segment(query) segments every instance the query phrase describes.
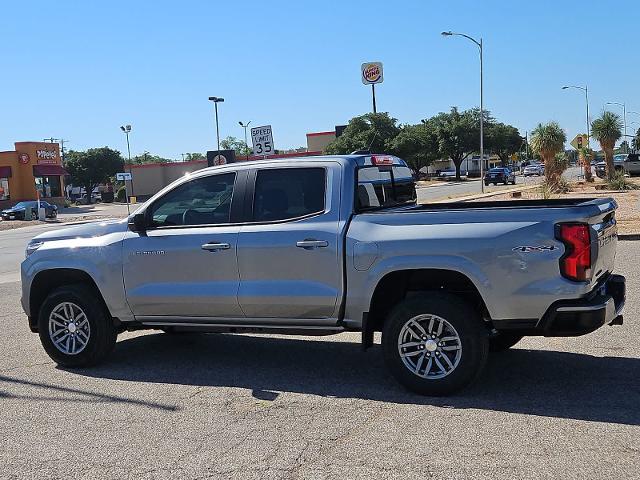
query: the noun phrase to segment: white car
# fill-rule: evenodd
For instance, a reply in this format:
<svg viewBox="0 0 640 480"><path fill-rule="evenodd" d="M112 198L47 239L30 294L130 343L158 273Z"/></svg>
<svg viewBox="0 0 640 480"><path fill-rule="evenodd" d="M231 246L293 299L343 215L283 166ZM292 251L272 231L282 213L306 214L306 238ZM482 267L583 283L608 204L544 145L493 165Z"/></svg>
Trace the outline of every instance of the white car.
<svg viewBox="0 0 640 480"><path fill-rule="evenodd" d="M444 170L443 170L438 174L438 178L441 179L455 179L456 177L456 169L454 168L449 168ZM468 172L460 170L460 174L461 178L466 178Z"/></svg>
<svg viewBox="0 0 640 480"><path fill-rule="evenodd" d="M523 173L524 177L529 176L535 175L540 176L544 174L544 166L540 164L530 164L524 168Z"/></svg>

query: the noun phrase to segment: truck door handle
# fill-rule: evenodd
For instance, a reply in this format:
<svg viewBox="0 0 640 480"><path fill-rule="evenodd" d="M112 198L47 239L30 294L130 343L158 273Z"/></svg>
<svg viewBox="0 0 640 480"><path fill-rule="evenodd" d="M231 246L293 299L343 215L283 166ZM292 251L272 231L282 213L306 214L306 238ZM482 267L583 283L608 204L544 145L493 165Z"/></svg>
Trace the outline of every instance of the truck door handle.
<svg viewBox="0 0 640 480"><path fill-rule="evenodd" d="M204 250L211 251L226 250L230 248L230 244L228 243L217 243L213 242L211 243L207 243L202 245L201 248Z"/></svg>
<svg viewBox="0 0 640 480"><path fill-rule="evenodd" d="M328 245L328 241L310 239L306 239L302 241L298 241L296 244L297 247L302 248L309 250L317 248L327 247Z"/></svg>

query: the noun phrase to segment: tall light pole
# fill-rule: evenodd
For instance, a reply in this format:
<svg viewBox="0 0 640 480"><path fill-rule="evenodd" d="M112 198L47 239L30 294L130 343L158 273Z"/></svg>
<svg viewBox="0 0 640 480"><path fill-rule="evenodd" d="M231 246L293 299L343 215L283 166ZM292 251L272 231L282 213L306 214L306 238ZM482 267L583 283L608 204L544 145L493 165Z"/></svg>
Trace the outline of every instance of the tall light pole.
<svg viewBox="0 0 640 480"><path fill-rule="evenodd" d="M585 92L586 114L587 140L587 146L590 147L590 132L589 111L588 90L588 86L585 85L584 87L580 86L571 85L567 86L563 86L562 89L565 90L571 88L579 89Z"/></svg>
<svg viewBox="0 0 640 480"><path fill-rule="evenodd" d="M623 136L625 142L626 140L626 136L627 132L626 125L626 105L625 103L613 102L606 102L607 105L615 105L622 106L623 108ZM624 153L628 153L628 142L626 145L626 152Z"/></svg>
<svg viewBox="0 0 640 480"><path fill-rule="evenodd" d="M246 159L247 161L249 156L248 153L249 149L248 145L247 136L247 129L251 122L252 121L247 122L246 124L241 121L238 121L239 124L244 130L245 147L247 150L246 149L247 155L246 154Z"/></svg>
<svg viewBox="0 0 640 480"><path fill-rule="evenodd" d="M224 98L220 97L216 97L212 96L213 97L209 97L209 100L213 102L215 107L215 119L216 125L217 145L217 149L219 155L220 147L220 137L219 133L218 112L218 103L224 102Z"/></svg>
<svg viewBox="0 0 640 480"><path fill-rule="evenodd" d="M119 127L126 136L127 146L128 158L130 169L129 173L133 172L132 171L131 160L130 150L129 133L131 132L132 128L130 124L128 124L124 126ZM134 189L133 177L132 175L131 184L131 196L135 196Z"/></svg>
<svg viewBox="0 0 640 480"><path fill-rule="evenodd" d="M481 37L479 41L468 35L461 33L457 33L450 31L444 31L440 34L444 36L460 36L465 38L477 45L479 49L480 67L480 178L481 190L484 194L484 147L483 122L484 118L483 103L483 42Z"/></svg>

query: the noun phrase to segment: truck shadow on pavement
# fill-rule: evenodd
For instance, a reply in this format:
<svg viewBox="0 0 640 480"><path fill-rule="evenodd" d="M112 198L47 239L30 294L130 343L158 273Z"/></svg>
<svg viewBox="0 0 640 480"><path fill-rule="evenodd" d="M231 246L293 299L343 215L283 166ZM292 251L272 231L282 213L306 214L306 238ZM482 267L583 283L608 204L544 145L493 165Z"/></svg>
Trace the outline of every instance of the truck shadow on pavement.
<svg viewBox="0 0 640 480"><path fill-rule="evenodd" d="M386 371L380 346L376 346L364 353L357 343L319 339L259 337L246 335L204 334L169 335L165 334L147 334L120 341L107 363L95 368L76 371L80 375L118 380L196 386L249 388L255 397L273 402L280 392L287 392L418 405L422 404L458 409L481 409L550 417L634 425L640 425L640 358L600 357L566 352L517 349L491 355L484 373L474 385L455 396L445 398L423 397L404 390Z"/></svg>

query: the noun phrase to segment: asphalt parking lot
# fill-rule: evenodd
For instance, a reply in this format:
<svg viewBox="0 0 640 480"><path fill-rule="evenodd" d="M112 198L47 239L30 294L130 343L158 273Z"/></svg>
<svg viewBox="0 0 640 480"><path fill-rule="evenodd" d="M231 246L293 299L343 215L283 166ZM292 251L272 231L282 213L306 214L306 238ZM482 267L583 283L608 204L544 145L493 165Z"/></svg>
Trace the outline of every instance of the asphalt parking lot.
<svg viewBox="0 0 640 480"><path fill-rule="evenodd" d="M517 478L608 479L637 478L640 467L640 306L640 242L619 242L618 271L628 277L628 299L623 326L604 328L588 336L571 339L526 339L509 352L492 355L485 373L477 384L456 397L441 399L419 397L401 389L384 369L380 346L362 353L356 333L329 337L296 337L233 335L171 335L153 332L122 334L108 364L73 372L55 367L41 348L37 336L29 332L19 304L19 283L8 275L0 285L1 352L0 363L0 478L177 478L362 478L513 479Z"/></svg>

